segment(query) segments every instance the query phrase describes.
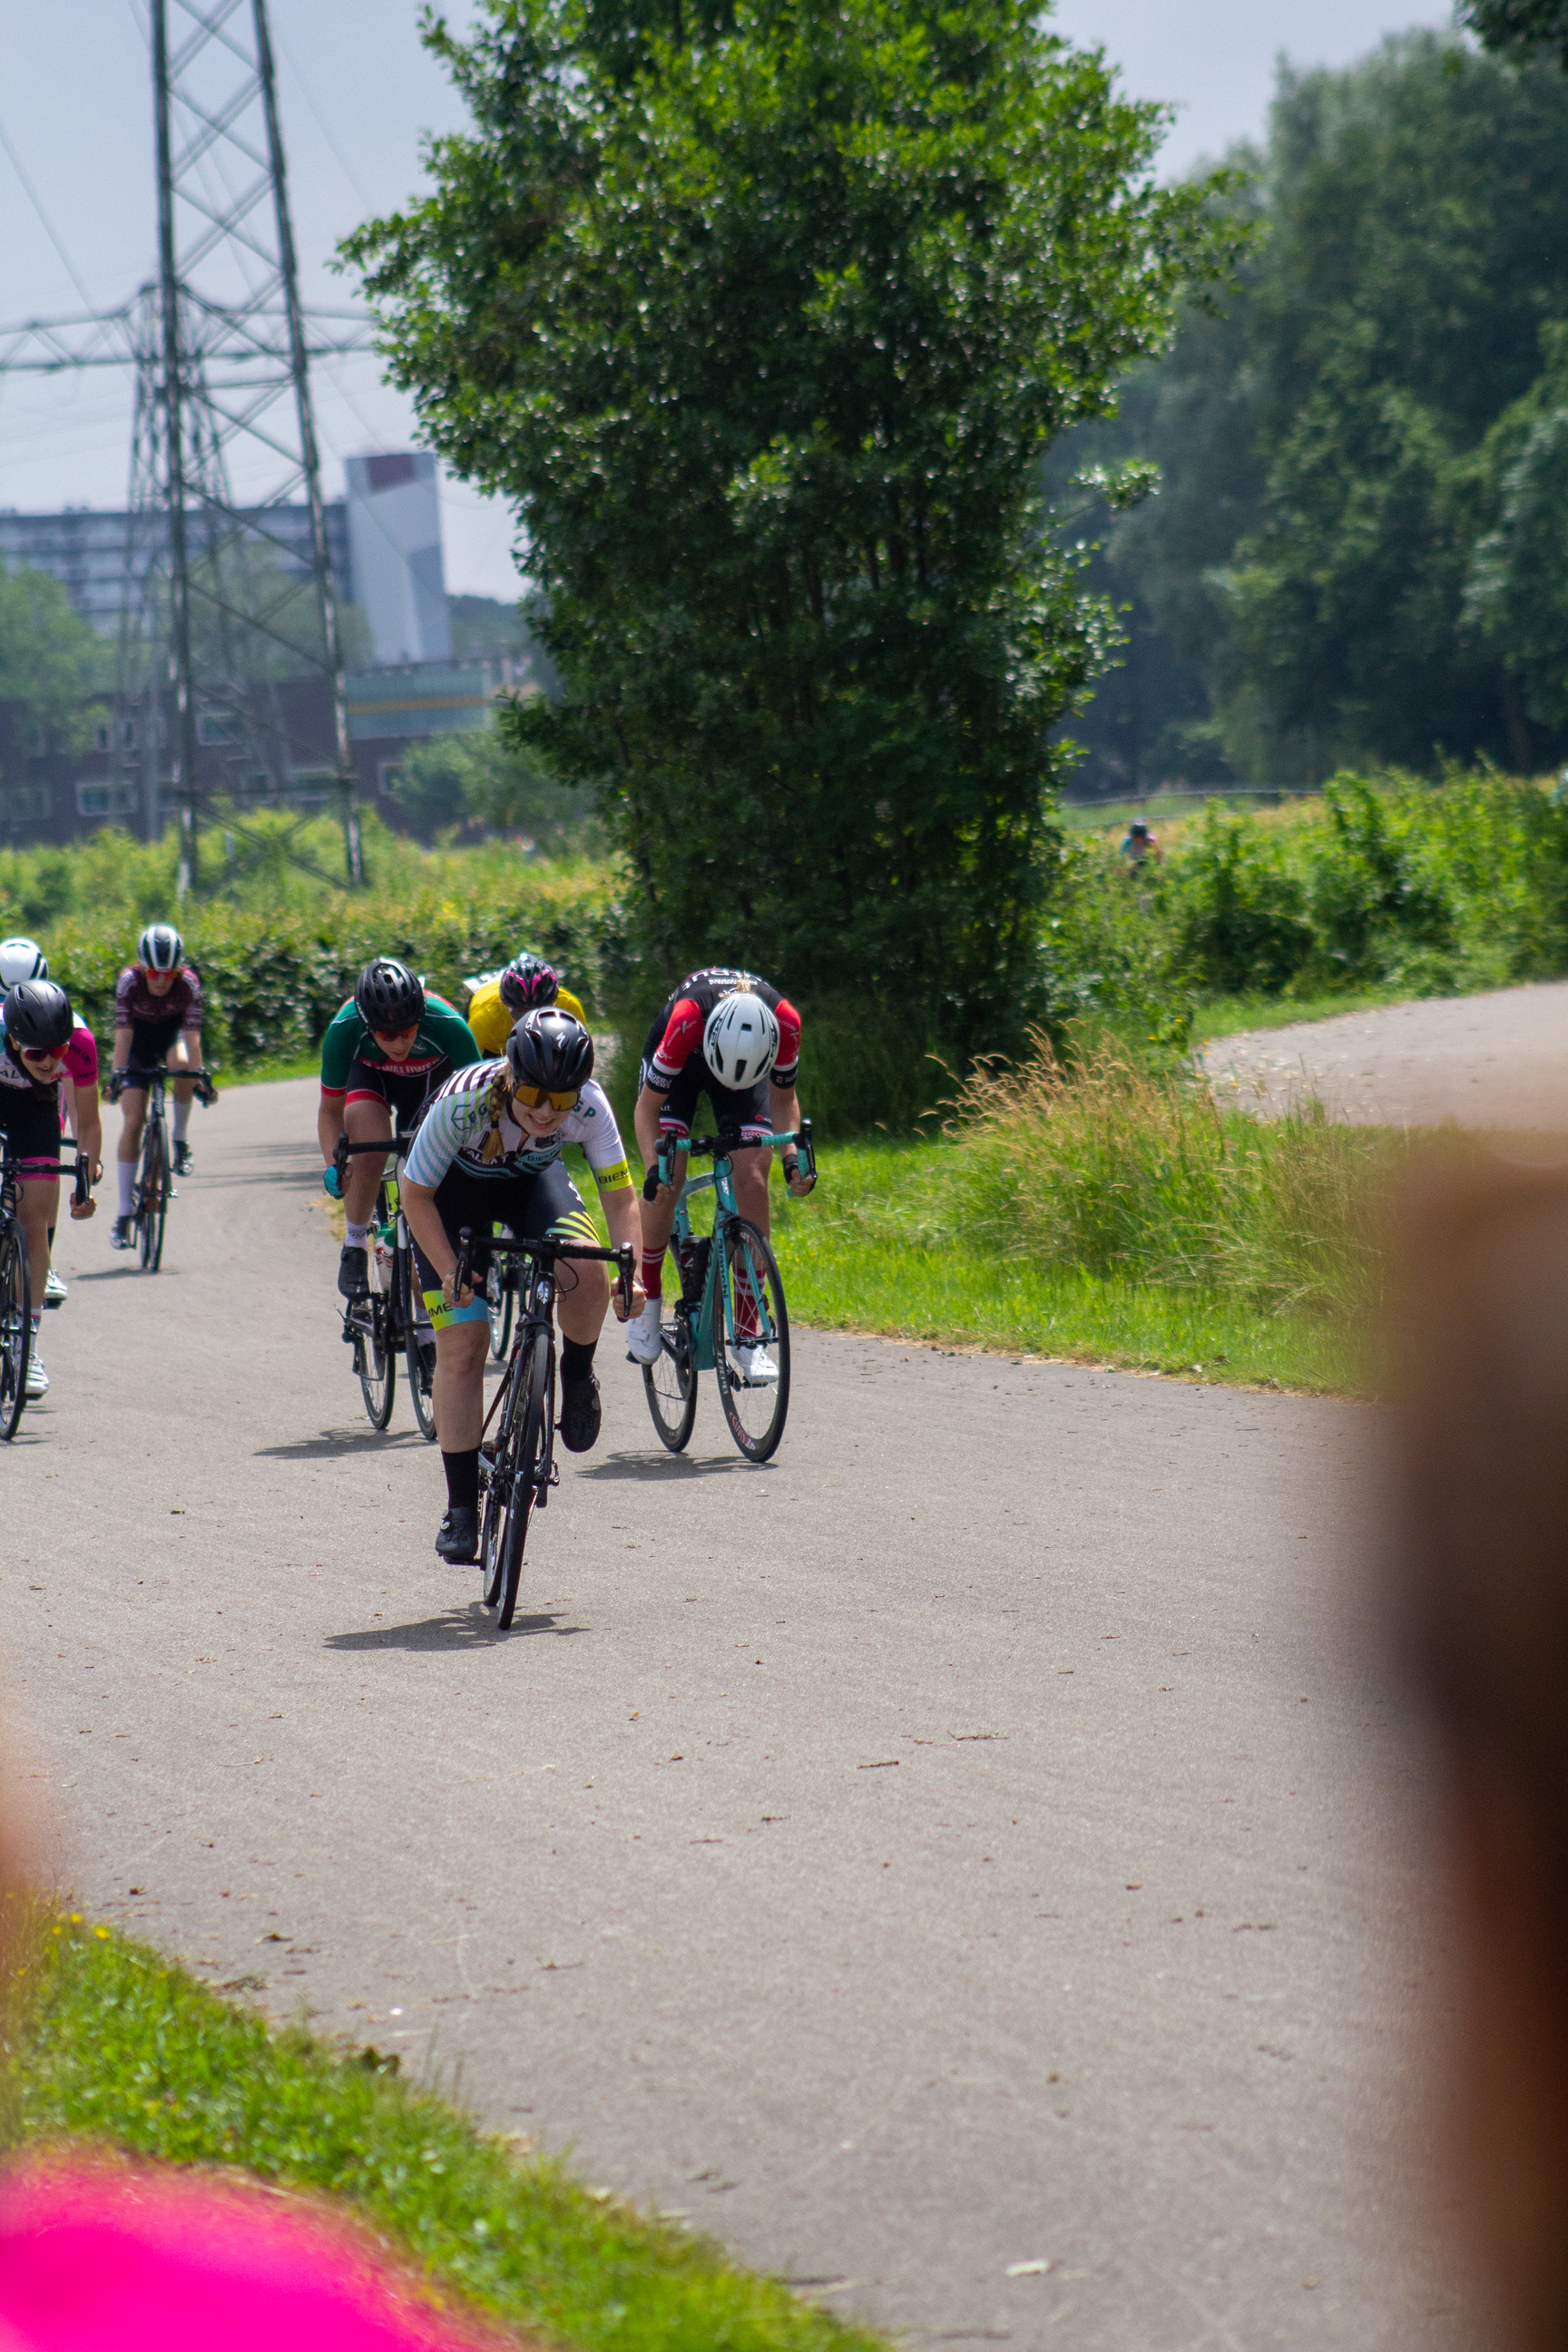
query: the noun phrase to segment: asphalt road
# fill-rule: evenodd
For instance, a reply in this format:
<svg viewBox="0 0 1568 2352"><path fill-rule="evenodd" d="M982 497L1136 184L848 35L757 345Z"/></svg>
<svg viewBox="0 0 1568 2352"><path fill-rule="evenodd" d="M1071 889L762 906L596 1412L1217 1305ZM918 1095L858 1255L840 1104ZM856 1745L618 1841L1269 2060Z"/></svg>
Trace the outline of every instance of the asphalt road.
<svg viewBox="0 0 1568 2352"><path fill-rule="evenodd" d="M572 2149L585 2177L676 2213L835 2307L929 2341L1091 2347L1428 2346L1473 2341L1420 2231L1402 2241L1426 2136L1401 2069L1439 2027L1421 1868L1401 1836L1404 1784L1383 1701L1345 1634L1337 1577L1365 1518L1352 1408L801 1333L790 1431L773 1468L742 1465L706 1386L689 1461L657 1448L634 1370L607 1346L605 1435L537 1524L514 1633L493 1635L470 1571L435 1559L442 1478L401 1393L389 1433L370 1433L339 1335L307 1084L237 1090L194 1123L198 1169L172 1211L164 1272L147 1278L108 1250L107 1214L62 1242L71 1299L45 1327L54 1389L4 1457L4 1597L12 1710L59 1879L89 1906L267 2003L434 2068L494 2126Z"/></svg>

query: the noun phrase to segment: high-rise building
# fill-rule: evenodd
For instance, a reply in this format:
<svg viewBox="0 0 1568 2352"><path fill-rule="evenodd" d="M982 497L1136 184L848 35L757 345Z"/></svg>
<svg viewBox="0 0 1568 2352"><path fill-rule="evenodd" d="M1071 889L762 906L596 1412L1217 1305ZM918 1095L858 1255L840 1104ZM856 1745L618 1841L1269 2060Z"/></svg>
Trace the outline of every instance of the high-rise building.
<svg viewBox="0 0 1568 2352"><path fill-rule="evenodd" d="M112 634L131 596L126 562L128 516L124 511L68 508L59 512L0 511L0 567L28 567L50 574L65 586L76 611L98 629ZM311 576L310 511L302 505L268 509L265 524L284 571L302 580ZM343 603L357 603L346 503L335 500L325 507L330 559L339 598Z"/></svg>
<svg viewBox="0 0 1568 2352"><path fill-rule="evenodd" d="M348 533L357 603L370 625L377 665L451 660L450 625L445 588L436 459L426 452L367 454L346 459Z"/></svg>

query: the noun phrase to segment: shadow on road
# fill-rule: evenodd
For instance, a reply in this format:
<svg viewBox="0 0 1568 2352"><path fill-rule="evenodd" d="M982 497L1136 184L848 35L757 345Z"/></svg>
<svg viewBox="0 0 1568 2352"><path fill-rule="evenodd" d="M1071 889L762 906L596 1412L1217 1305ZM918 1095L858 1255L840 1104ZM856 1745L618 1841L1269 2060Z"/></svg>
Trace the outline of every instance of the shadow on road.
<svg viewBox="0 0 1568 2352"><path fill-rule="evenodd" d="M575 1474L584 1480L604 1482L623 1481L647 1482L676 1475L708 1476L771 1469L773 1465L751 1465L738 1454L694 1460L676 1454L642 1455L621 1452Z"/></svg>
<svg viewBox="0 0 1568 2352"><path fill-rule="evenodd" d="M78 1271L71 1276L72 1286L132 1279L149 1279L135 1253L123 1253L129 1261L87 1271ZM156 1279L163 1280L180 1277L182 1270L174 1266L160 1268Z"/></svg>
<svg viewBox="0 0 1568 2352"><path fill-rule="evenodd" d="M552 1633L565 1637L588 1632L585 1626L561 1623L553 1614L517 1615L508 1633L500 1633L490 1613L476 1601L461 1608L452 1608L437 1617L399 1625L378 1626L327 1637L323 1645L335 1651L359 1653L385 1647L407 1651L451 1650L491 1646L519 1635Z"/></svg>
<svg viewBox="0 0 1568 2352"><path fill-rule="evenodd" d="M415 1428L395 1432L378 1432L368 1430L325 1430L315 1438L256 1450L253 1458L310 1459L345 1454L424 1448L427 1443Z"/></svg>

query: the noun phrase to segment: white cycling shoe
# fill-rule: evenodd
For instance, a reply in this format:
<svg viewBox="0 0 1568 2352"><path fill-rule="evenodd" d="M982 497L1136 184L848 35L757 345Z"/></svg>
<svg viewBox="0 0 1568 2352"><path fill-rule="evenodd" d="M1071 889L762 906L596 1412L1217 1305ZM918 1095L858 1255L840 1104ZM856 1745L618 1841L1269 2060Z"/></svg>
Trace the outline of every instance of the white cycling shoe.
<svg viewBox="0 0 1568 2352"><path fill-rule="evenodd" d="M650 1365L658 1360L662 1349L660 1324L663 1298L655 1297L647 1299L642 1310L626 1323L626 1331L628 1352L633 1360L644 1365Z"/></svg>
<svg viewBox="0 0 1568 2352"><path fill-rule="evenodd" d="M778 1376L777 1363L767 1347L761 1344L737 1347L736 1355L743 1379L752 1385L776 1382Z"/></svg>
<svg viewBox="0 0 1568 2352"><path fill-rule="evenodd" d="M37 1351L36 1340L29 1353L25 1384L26 1399L30 1401L40 1399L47 1393L50 1385L49 1378Z"/></svg>
<svg viewBox="0 0 1568 2352"><path fill-rule="evenodd" d="M68 1295L68 1286L51 1265L47 1275L45 1295L45 1305L48 1307L58 1307Z"/></svg>

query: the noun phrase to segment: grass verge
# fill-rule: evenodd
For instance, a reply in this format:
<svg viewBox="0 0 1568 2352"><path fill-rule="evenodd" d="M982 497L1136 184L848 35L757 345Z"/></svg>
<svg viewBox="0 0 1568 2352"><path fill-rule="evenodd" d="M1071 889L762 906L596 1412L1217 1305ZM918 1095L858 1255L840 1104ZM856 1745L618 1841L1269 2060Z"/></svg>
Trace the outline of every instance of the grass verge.
<svg viewBox="0 0 1568 2352"><path fill-rule="evenodd" d="M447 2099L404 2081L374 2049L347 2055L295 2029L274 2033L258 2013L226 2001L150 1948L74 1917L45 1923L26 1971L30 1992L11 2029L4 2130L12 2147L79 2138L176 2164L239 2165L266 2181L344 2200L438 2289L507 2324L596 2352L665 2352L708 2346L731 2352L888 2352L883 2341L797 2299L784 2284L729 2263L716 2247L579 2185L559 2162L487 2136Z"/></svg>
<svg viewBox="0 0 1568 2352"><path fill-rule="evenodd" d="M1170 1286L1015 1258L956 1232L950 1241L921 1240L889 1227L902 1204L930 1198L941 1144L900 1140L830 1150L821 1153L822 1184L807 1204L773 1197L773 1234L793 1321L826 1329L859 1330L917 1342L1101 1363L1124 1369L1316 1393L1340 1392L1358 1385L1358 1336L1341 1322L1266 1312L1216 1285Z"/></svg>

